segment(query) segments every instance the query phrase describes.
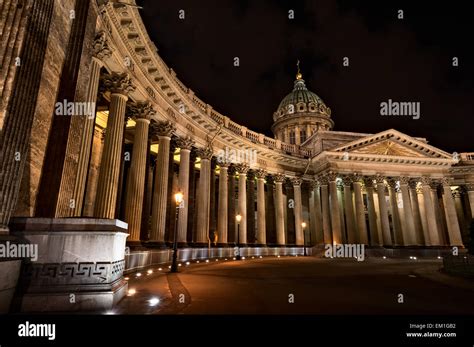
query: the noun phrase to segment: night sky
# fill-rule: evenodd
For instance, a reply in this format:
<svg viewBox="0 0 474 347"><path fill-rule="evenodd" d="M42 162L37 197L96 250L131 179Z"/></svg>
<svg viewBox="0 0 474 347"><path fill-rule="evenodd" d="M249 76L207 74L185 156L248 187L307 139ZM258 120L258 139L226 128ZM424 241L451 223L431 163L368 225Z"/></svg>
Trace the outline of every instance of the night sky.
<svg viewBox="0 0 474 347"><path fill-rule="evenodd" d="M474 39L474 10L462 1L437 2L427 1L383 1L358 3L346 1L271 1L257 0L175 1L136 0L146 8L141 13L150 35L165 62L177 72L178 77L204 101L239 124L273 137L270 128L273 122L272 116L282 98L292 90L296 71L296 60L300 59L303 76L309 89L319 95L332 110L332 117L335 122L334 130L373 133L393 128L412 136L426 137L431 144L449 152L474 151ZM417 121L408 116L380 116L380 103L388 100L421 102L421 117ZM459 58L459 67L452 67L453 56ZM178 16L181 9L185 10L185 19L181 21ZM234 57L240 57L240 67L234 67ZM349 67L343 67L343 57L349 57ZM288 19L288 10L294 10L295 19ZM399 9L403 10L404 20L397 19Z"/></svg>

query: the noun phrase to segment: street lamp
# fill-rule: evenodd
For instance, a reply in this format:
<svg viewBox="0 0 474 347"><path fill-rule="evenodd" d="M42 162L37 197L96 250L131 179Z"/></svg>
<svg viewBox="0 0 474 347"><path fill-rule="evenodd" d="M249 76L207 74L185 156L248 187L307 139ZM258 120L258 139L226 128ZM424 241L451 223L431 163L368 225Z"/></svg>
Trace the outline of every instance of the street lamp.
<svg viewBox="0 0 474 347"><path fill-rule="evenodd" d="M183 201L183 195L179 190L174 196L176 204L176 219L174 231L174 232L173 255L171 268L171 272L178 272L177 259L177 229L179 210Z"/></svg>
<svg viewBox="0 0 474 347"><path fill-rule="evenodd" d="M303 222L301 224L303 230L304 242L304 256L307 256L306 247L306 236L305 232L306 224L307 223Z"/></svg>
<svg viewBox="0 0 474 347"><path fill-rule="evenodd" d="M241 260L240 249L240 223L242 219L242 216L239 214L236 215L237 227L237 251L236 260Z"/></svg>

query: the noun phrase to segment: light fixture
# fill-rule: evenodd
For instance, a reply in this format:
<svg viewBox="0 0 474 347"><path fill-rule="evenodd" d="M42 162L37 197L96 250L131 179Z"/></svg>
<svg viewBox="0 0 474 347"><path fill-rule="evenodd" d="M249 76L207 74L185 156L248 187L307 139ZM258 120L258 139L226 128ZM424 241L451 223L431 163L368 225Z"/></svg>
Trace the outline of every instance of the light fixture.
<svg viewBox="0 0 474 347"><path fill-rule="evenodd" d="M160 302L159 298L155 297L151 298L148 302L149 302L149 306L155 306Z"/></svg>
<svg viewBox="0 0 474 347"><path fill-rule="evenodd" d="M181 204L183 200L183 193L182 193L179 191L174 195L175 199L177 205Z"/></svg>
<svg viewBox="0 0 474 347"><path fill-rule="evenodd" d="M128 295L131 296L135 294L136 294L136 289L132 288L128 290Z"/></svg>
<svg viewBox="0 0 474 347"><path fill-rule="evenodd" d="M236 220L238 223L241 222L242 218L243 217L239 214L236 215Z"/></svg>
<svg viewBox="0 0 474 347"><path fill-rule="evenodd" d="M304 222L303 221L301 225L304 229L306 227L306 223Z"/></svg>

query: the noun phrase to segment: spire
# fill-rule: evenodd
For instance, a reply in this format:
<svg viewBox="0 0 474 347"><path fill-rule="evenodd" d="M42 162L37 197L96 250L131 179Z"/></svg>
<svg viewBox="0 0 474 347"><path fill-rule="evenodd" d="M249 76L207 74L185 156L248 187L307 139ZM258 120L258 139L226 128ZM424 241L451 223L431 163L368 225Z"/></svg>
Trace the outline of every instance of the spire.
<svg viewBox="0 0 474 347"><path fill-rule="evenodd" d="M302 80L302 75L300 69L300 62L301 61L297 60L297 69L296 80Z"/></svg>

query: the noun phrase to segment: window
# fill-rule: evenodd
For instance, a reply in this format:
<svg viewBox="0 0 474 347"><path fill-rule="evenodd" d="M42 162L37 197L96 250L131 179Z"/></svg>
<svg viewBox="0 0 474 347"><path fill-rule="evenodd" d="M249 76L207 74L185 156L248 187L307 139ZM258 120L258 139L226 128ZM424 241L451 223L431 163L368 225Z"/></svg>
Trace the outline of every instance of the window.
<svg viewBox="0 0 474 347"><path fill-rule="evenodd" d="M300 143L302 143L306 141L306 132L305 130L301 130L300 133Z"/></svg>
<svg viewBox="0 0 474 347"><path fill-rule="evenodd" d="M289 132L289 140L290 144L295 144L295 131L293 130Z"/></svg>

